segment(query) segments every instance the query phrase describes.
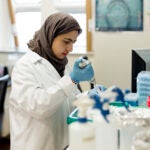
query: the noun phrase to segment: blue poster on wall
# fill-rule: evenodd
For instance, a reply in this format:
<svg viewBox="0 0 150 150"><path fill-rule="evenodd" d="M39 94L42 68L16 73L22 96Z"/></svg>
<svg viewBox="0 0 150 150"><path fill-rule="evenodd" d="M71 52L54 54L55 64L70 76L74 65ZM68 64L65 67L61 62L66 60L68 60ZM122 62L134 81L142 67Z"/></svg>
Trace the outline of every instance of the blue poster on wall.
<svg viewBox="0 0 150 150"><path fill-rule="evenodd" d="M143 31L143 0L96 0L96 12L95 17L96 22L95 25L96 31Z"/></svg>

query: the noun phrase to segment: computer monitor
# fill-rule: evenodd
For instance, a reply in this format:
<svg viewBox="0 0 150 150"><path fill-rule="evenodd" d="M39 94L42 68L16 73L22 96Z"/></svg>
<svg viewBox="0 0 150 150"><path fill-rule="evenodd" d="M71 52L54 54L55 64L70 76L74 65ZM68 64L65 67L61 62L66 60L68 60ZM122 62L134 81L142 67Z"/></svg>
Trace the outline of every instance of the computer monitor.
<svg viewBox="0 0 150 150"><path fill-rule="evenodd" d="M132 49L132 72L131 77L132 77L131 81L132 79L131 84L131 90L133 93L137 92L137 88L136 90L137 84L136 84L137 82L137 76L139 72L144 71L150 71L150 49L146 49L136 50Z"/></svg>

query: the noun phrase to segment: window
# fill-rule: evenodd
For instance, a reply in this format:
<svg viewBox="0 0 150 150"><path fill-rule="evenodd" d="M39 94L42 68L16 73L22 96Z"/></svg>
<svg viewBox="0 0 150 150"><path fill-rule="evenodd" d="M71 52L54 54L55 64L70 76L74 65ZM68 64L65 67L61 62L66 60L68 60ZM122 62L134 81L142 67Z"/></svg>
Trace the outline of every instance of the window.
<svg viewBox="0 0 150 150"><path fill-rule="evenodd" d="M55 0L60 2L63 3L73 3L78 4L76 3L80 4L85 2L85 0Z"/></svg>
<svg viewBox="0 0 150 150"><path fill-rule="evenodd" d="M27 45L28 41L32 38L36 30L38 30L41 24L41 19L40 21L41 13L39 12L20 12L16 14L16 17L17 23L16 23L18 35L19 44L20 50L24 50L23 51L27 49Z"/></svg>
<svg viewBox="0 0 150 150"><path fill-rule="evenodd" d="M86 23L86 17L85 13L74 13L73 15L73 13L70 15L74 16L75 19L77 19L82 29L82 32L79 36L76 43L74 45L74 49L72 53L85 53L86 51L86 25L85 27Z"/></svg>
<svg viewBox="0 0 150 150"><path fill-rule="evenodd" d="M30 4L37 3L38 3L42 0L15 0L13 1L17 4L29 4L32 3Z"/></svg>
<svg viewBox="0 0 150 150"><path fill-rule="evenodd" d="M15 15L16 19L16 26L18 35L19 45L19 50L22 51L26 51L27 49L27 44L30 39L32 39L33 35L34 35L35 31L39 29L41 25L41 19L40 4L41 0L13 0L16 13Z"/></svg>
<svg viewBox="0 0 150 150"><path fill-rule="evenodd" d="M41 12L40 10L41 0L13 0L16 13L16 26L18 35L19 45L19 50L24 51L28 50L27 49L27 44L30 39L32 39L33 35L34 35L35 31L39 29L41 25ZM74 49L72 53L85 53L86 51L86 21L85 4L85 0L52 0L55 8L53 8L59 10L57 11L62 11L70 14L77 19L82 29L83 30L81 35L78 37L77 41L74 45Z"/></svg>
<svg viewBox="0 0 150 150"><path fill-rule="evenodd" d="M55 5L55 7L62 9L68 7L68 8L71 7L70 10L73 8L73 11L75 7L77 12L78 10L79 12L79 8L82 12L86 12L84 11L85 5L85 1L87 0L53 0L53 1Z"/></svg>

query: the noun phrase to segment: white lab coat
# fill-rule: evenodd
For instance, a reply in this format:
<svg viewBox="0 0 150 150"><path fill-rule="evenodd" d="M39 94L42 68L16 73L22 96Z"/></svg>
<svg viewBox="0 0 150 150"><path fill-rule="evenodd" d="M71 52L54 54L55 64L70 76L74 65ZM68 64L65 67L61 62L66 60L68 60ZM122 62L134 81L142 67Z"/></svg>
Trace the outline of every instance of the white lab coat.
<svg viewBox="0 0 150 150"><path fill-rule="evenodd" d="M66 119L70 112L73 110L72 101L79 92L76 87L72 82L69 75L65 75L62 79L53 66L45 59L41 57L37 54L31 51L29 51L17 62L13 70L12 75L12 90L10 96L9 105L10 120L11 142L11 150L62 150L68 143L68 130L67 126ZM66 67L65 74L69 73Z"/></svg>

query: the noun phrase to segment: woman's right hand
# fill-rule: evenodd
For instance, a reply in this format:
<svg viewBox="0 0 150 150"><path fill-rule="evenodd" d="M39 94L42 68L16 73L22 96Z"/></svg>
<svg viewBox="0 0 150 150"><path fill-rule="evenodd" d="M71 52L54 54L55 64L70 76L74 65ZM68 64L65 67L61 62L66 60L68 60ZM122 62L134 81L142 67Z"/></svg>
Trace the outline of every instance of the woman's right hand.
<svg viewBox="0 0 150 150"><path fill-rule="evenodd" d="M82 58L80 58L76 60L74 64L73 69L70 74L70 76L73 82L74 81L75 83L79 83L81 81L91 81L94 76L94 71L92 65L90 63L86 65L86 66L82 68L80 67L80 63L83 63L81 62L85 60Z"/></svg>

